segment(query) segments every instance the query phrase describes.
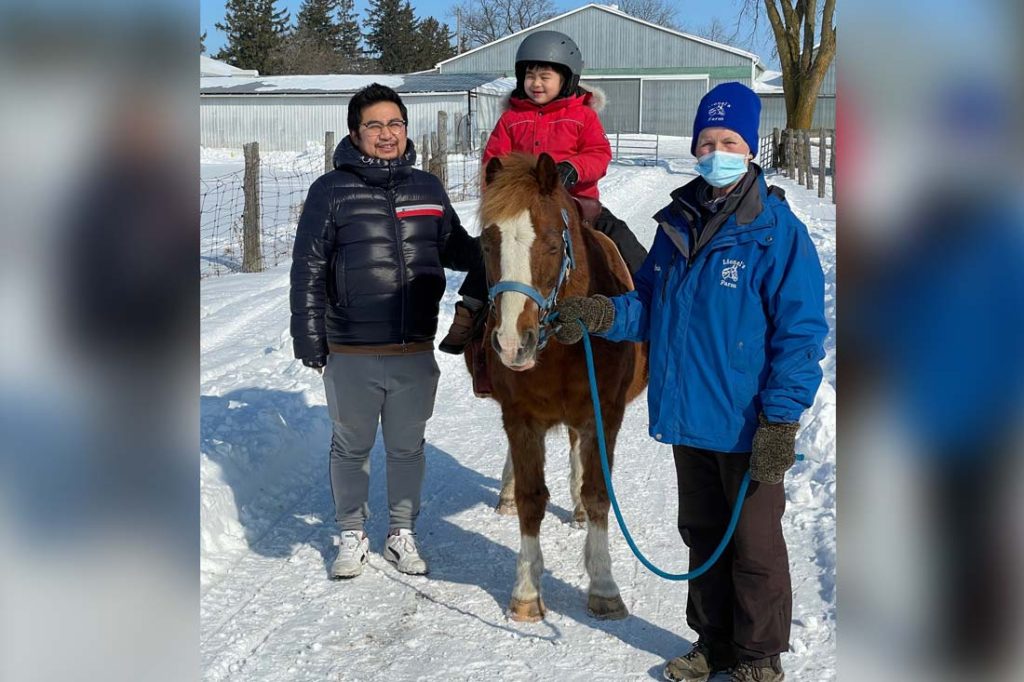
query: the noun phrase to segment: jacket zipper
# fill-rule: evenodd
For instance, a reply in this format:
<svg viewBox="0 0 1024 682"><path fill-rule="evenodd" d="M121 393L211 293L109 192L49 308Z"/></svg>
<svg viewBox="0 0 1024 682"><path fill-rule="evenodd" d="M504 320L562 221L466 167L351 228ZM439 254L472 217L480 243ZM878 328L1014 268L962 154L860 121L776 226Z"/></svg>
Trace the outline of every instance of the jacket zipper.
<svg viewBox="0 0 1024 682"><path fill-rule="evenodd" d="M401 281L401 304L400 325L401 341L404 353L407 342L406 333L406 305L407 287L405 266L399 222L397 218L396 209L393 193L392 180L393 168L390 162L388 168L389 174L386 192L395 233L397 256Z"/></svg>

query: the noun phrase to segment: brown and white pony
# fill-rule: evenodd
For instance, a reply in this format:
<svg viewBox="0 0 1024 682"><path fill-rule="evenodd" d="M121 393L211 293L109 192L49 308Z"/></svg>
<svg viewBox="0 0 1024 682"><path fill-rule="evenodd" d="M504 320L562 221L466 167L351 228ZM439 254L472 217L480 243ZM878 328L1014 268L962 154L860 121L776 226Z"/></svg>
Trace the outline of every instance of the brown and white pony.
<svg viewBox="0 0 1024 682"><path fill-rule="evenodd" d="M510 460L503 487L512 488L522 537L509 613L514 620L538 621L545 615L540 583L544 563L538 535L549 497L544 478L545 435L555 425L566 424L570 435L574 502L578 496L577 520L586 517L585 566L589 576L588 611L598 618L623 618L629 615L612 575L608 545L609 500L603 478L582 343L569 346L557 342L549 319L556 299L600 293L611 296L631 290L631 278L613 243L601 233L582 227L575 204L562 185L552 157L514 154L502 159L492 159L485 170L486 190L481 205L481 241L491 293L492 313L486 325L484 340L495 400L500 403ZM613 343L594 337L593 345L610 466L626 404L641 392L647 383L647 348L644 344Z"/></svg>

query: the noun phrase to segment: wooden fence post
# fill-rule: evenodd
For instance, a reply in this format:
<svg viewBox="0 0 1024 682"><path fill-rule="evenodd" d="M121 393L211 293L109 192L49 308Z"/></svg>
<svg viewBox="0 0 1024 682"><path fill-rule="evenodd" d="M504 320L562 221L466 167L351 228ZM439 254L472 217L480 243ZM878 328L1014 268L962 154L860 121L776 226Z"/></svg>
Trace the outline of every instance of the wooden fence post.
<svg viewBox="0 0 1024 682"><path fill-rule="evenodd" d="M804 130L804 141L806 173L806 188L810 190L814 190L814 179L812 158L811 145L811 130Z"/></svg>
<svg viewBox="0 0 1024 682"><path fill-rule="evenodd" d="M448 186L447 159L448 151L447 120L447 112L439 110L437 118L436 145L434 145L432 162L433 168L431 172L440 179L443 187L447 190Z"/></svg>
<svg viewBox="0 0 1024 682"><path fill-rule="evenodd" d="M430 172L430 157L431 153L430 138L430 134L424 133L421 139L421 154L422 170Z"/></svg>
<svg viewBox="0 0 1024 682"><path fill-rule="evenodd" d="M794 130L793 135L796 140L797 154L797 183L803 186L807 181L804 177L804 136L802 130Z"/></svg>
<svg viewBox="0 0 1024 682"><path fill-rule="evenodd" d="M795 179L797 175L796 169L795 138L795 132L791 129L787 129L784 133L786 140L785 147L786 151L787 171L787 176L791 179Z"/></svg>
<svg viewBox="0 0 1024 682"><path fill-rule="evenodd" d="M336 145L334 131L327 131L325 134L324 170L325 173L330 172L333 168L333 155Z"/></svg>
<svg viewBox="0 0 1024 682"><path fill-rule="evenodd" d="M263 268L260 234L259 155L258 141L243 145L243 149L245 161L244 180L243 237L243 253L242 272L261 272Z"/></svg>
<svg viewBox="0 0 1024 682"><path fill-rule="evenodd" d="M481 153L486 147L487 141L489 136L486 131L480 131L480 147Z"/></svg>
<svg viewBox="0 0 1024 682"><path fill-rule="evenodd" d="M780 164L780 156L779 152L780 138L780 131L778 127L774 127L772 137L771 168L778 168Z"/></svg>

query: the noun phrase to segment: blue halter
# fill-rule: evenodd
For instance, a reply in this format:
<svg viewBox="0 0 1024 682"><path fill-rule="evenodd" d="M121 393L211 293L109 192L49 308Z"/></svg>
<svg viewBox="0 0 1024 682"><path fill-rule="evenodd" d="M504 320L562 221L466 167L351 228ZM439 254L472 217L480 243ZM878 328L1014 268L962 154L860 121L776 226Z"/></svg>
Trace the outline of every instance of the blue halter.
<svg viewBox="0 0 1024 682"><path fill-rule="evenodd" d="M563 208L561 214L564 226L562 234L563 242L563 258L558 281L548 296L544 296L536 289L524 283L510 280L502 280L493 285L488 291L490 302L493 306L501 293L508 292L515 292L525 295L534 301L539 307L540 328L537 351L544 348L550 336L547 330L553 320L559 292L567 280L571 272L575 267L575 262L569 230L569 218L567 210Z"/></svg>

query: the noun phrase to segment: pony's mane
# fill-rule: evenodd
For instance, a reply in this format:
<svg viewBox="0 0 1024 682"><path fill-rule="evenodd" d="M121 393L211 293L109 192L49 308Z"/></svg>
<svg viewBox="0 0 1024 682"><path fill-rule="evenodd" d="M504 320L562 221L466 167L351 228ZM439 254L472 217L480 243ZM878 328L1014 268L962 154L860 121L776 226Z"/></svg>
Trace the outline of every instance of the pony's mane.
<svg viewBox="0 0 1024 682"><path fill-rule="evenodd" d="M512 218L529 208L539 194L539 184L534 172L537 162L537 157L522 153L513 153L501 158L502 170L487 187L483 195L480 209L481 225L484 226Z"/></svg>

